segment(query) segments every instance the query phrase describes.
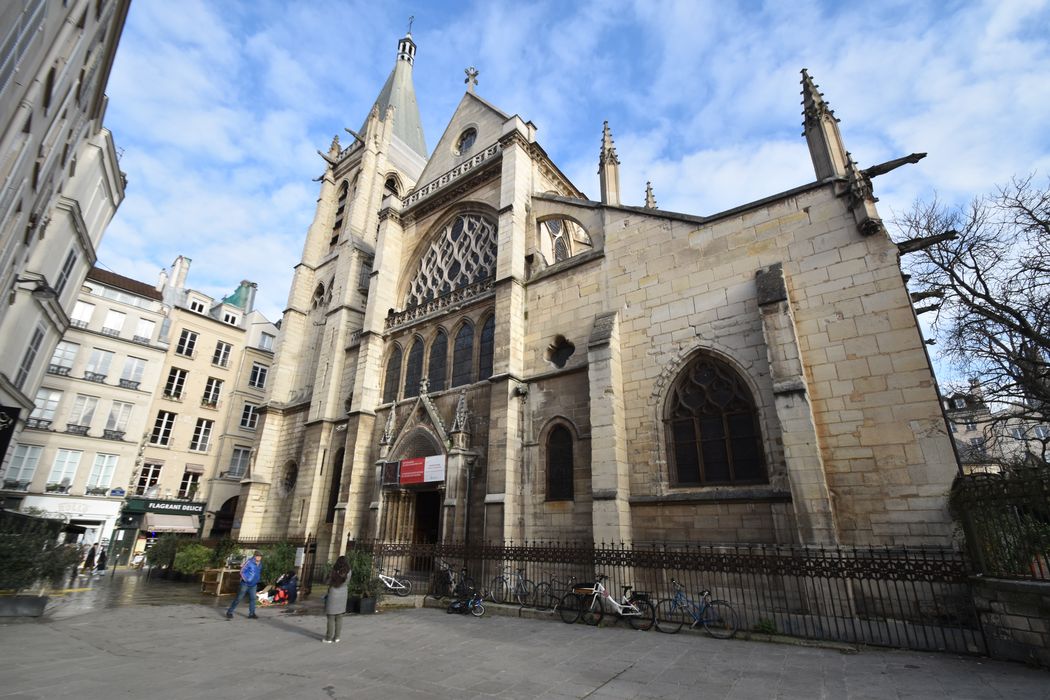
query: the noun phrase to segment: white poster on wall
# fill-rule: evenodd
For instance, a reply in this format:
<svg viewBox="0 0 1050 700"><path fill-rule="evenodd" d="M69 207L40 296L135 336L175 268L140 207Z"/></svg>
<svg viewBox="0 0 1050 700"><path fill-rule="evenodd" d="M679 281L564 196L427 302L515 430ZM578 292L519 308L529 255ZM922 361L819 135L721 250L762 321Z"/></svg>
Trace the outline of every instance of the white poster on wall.
<svg viewBox="0 0 1050 700"><path fill-rule="evenodd" d="M442 481L445 479L446 465L446 455L437 455L435 456L429 456L425 458L424 467L424 482L431 482Z"/></svg>

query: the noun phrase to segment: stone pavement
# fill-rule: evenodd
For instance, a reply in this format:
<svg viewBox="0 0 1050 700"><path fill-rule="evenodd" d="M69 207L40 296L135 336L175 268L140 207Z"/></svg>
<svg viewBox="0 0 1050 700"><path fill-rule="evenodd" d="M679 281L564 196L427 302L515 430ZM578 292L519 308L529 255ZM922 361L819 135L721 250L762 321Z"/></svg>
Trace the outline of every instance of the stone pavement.
<svg viewBox="0 0 1050 700"><path fill-rule="evenodd" d="M851 655L832 649L735 640L721 641L696 634L669 635L631 630L618 625L599 629L550 621L491 615L479 619L426 608L390 611L371 616L346 616L341 644L320 644L325 622L314 601L292 614L281 608L259 608L260 620L249 620L243 603L232 621L222 616L224 600L184 602L175 594L164 604L161 596L74 614L50 615L40 620L0 621L0 642L4 656L0 672L0 700L144 698L290 700L469 698L626 698L827 699L950 698L954 700L1050 698L1050 673L1015 664L941 654L864 649Z"/></svg>

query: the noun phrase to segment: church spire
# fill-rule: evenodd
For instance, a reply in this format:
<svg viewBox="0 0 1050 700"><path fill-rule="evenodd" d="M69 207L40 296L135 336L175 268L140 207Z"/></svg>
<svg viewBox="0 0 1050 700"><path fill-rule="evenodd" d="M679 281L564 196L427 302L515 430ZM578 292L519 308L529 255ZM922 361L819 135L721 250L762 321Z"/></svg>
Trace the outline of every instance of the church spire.
<svg viewBox="0 0 1050 700"><path fill-rule="evenodd" d="M811 155L817 180L822 180L833 177L845 177L847 168L848 158L838 126L838 120L804 67L802 72L803 119L804 133Z"/></svg>
<svg viewBox="0 0 1050 700"><path fill-rule="evenodd" d="M603 204L620 205L620 198L619 163L608 122L604 121L603 126L602 142L599 159L599 168L598 172L600 180L601 200Z"/></svg>
<svg viewBox="0 0 1050 700"><path fill-rule="evenodd" d="M647 181L646 185L645 200L645 208L653 209L657 209L654 193L650 181Z"/></svg>
<svg viewBox="0 0 1050 700"><path fill-rule="evenodd" d="M416 53L416 45L409 31L399 41L395 64L373 107L378 114L380 120L385 120L389 108L394 107L393 135L397 137L407 146L425 159L428 155L422 128L412 77L412 70ZM366 130L363 125L361 134Z"/></svg>

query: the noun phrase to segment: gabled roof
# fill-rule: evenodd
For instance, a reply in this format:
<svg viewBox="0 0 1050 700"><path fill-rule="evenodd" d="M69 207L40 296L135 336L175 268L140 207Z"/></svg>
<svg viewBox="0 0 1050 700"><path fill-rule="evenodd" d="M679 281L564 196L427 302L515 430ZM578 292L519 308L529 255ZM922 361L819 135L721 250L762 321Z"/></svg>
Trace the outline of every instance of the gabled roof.
<svg viewBox="0 0 1050 700"><path fill-rule="evenodd" d="M466 160L475 156L481 150L498 141L504 124L510 117L503 112L475 94L468 91L464 95L452 116L431 157L418 180L418 185L423 185L437 178ZM471 149L461 154L456 152L455 147L460 135L468 128L475 128L478 134Z"/></svg>

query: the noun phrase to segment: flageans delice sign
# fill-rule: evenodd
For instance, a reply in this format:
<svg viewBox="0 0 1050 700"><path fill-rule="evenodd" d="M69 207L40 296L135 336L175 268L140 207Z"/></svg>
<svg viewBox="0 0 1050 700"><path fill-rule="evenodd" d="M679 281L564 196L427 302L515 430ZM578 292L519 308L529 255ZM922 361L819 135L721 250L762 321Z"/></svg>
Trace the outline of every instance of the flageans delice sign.
<svg viewBox="0 0 1050 700"><path fill-rule="evenodd" d="M404 485L427 483L445 480L446 462L445 454L432 456L406 459L400 461L399 470L399 484Z"/></svg>

